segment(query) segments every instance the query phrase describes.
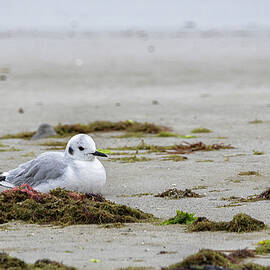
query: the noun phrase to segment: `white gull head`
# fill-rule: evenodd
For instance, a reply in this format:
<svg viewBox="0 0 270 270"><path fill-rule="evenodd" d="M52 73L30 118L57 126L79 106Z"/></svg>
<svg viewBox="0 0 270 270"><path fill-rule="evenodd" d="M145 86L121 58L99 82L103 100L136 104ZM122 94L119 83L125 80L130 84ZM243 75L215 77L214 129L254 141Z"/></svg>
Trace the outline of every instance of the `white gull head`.
<svg viewBox="0 0 270 270"><path fill-rule="evenodd" d="M93 139L89 136L85 134L80 134L73 136L69 141L66 147L65 152L66 157L76 160L87 161L93 161L95 157L95 156L99 156L106 157L106 155L102 153L97 151L95 143Z"/></svg>

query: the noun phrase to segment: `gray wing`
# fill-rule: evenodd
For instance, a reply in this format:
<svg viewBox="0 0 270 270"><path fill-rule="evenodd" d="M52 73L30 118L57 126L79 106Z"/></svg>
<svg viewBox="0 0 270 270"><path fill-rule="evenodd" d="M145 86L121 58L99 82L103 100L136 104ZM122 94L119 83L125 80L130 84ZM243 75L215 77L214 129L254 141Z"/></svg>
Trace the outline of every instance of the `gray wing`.
<svg viewBox="0 0 270 270"><path fill-rule="evenodd" d="M6 177L6 181L15 185L28 184L33 187L34 187L42 183L46 183L49 180L57 179L63 175L67 165L65 158L63 153L51 152L47 152L49 153L44 153L34 159L22 164L17 168L8 172L8 174Z"/></svg>

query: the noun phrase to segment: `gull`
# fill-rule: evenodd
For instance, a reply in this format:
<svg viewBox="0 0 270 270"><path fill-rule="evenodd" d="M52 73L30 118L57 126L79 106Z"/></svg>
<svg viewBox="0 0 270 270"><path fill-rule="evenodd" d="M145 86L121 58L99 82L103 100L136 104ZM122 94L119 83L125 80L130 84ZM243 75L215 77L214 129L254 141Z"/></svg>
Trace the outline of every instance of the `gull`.
<svg viewBox="0 0 270 270"><path fill-rule="evenodd" d="M47 152L43 153L34 159L22 164L17 168L1 174L0 177L0 185L11 188L12 187L27 184L34 188L35 190L46 193L58 187L74 191L93 194L101 193L102 189L106 182L106 171L102 164L97 158L97 156L106 157L108 156L103 153L97 151L95 143L91 137L85 134L79 134L72 137L68 142L64 152Z"/></svg>

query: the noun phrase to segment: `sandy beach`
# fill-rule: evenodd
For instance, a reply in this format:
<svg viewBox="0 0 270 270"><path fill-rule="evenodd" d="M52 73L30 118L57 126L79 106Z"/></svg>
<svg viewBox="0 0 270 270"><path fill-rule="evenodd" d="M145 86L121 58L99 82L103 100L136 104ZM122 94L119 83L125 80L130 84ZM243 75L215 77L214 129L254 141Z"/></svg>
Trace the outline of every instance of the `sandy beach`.
<svg viewBox="0 0 270 270"><path fill-rule="evenodd" d="M202 141L207 144L220 143L231 144L235 149L188 154L188 160L182 162L164 161L161 155L151 154L152 161L129 163L112 162L106 159L102 160L107 172L107 183L103 194L107 199L145 211L163 219L174 216L179 209L215 220L230 220L236 213L245 213L270 225L269 201L245 203L232 207L219 207L230 203L221 198L233 196L245 197L260 193L269 187L270 117L270 64L269 33L214 33L210 32L161 34L140 32L118 34L56 35L28 35L24 34L0 35L0 74L6 75L6 80L0 81L0 114L1 124L0 135L36 130L41 123L55 125L59 123L86 123L98 120L120 121L128 119L143 122L151 122L169 127L178 134L190 134L192 129L202 127L212 129L212 133L198 134L199 138L187 140L191 142ZM157 269L178 262L202 248L225 250L254 247L258 241L269 238L269 230L242 234L219 232L188 233L181 225L161 226L150 224L127 224L122 228L105 229L97 225L71 226L64 228L23 224L18 222L12 222L0 232L0 249L29 263L42 258L50 258L81 269L113 269L130 266L151 266ZM22 151L0 152L0 171L7 171L32 158L29 153L35 156L47 150L40 143L49 140L33 141L11 139L0 142ZM202 198L189 198L178 200L168 200L151 196L131 196L140 193L158 193L173 187L184 190L199 187L196 192L206 196ZM140 144L141 138L112 138L113 133L91 133L99 148L105 149L111 147ZM169 145L183 142L185 139L171 137L161 138L151 136L143 139L148 144ZM260 176L238 176L240 171L259 171ZM256 258L251 261L270 266L270 258ZM249 124L255 119L262 120L260 124ZM265 155L253 155L254 151L263 151ZM90 259L99 259L100 263L93 263ZM210 160L214 162L197 162ZM21 107L24 113L18 112ZM167 254L159 253L168 250Z"/></svg>

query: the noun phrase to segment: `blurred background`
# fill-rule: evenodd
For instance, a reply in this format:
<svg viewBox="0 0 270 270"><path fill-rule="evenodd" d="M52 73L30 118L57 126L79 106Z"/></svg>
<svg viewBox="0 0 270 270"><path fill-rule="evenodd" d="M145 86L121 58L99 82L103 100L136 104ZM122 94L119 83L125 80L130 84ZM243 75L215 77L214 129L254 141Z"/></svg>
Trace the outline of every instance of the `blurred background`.
<svg viewBox="0 0 270 270"><path fill-rule="evenodd" d="M110 1L70 0L27 0L23 1L15 0L1 1L0 16L0 94L2 133L18 130L34 129L42 122L53 124L60 122L84 122L98 120L115 120L132 119L141 121L164 122L168 125L188 119L191 124L201 112L196 110L207 108L211 94L216 98L215 103L226 108L226 104L233 105L237 97L241 98L243 106L252 100L253 93L262 97L270 86L270 18L269 14L270 2L266 0L228 0L224 1L206 0L173 0L165 1L157 0L137 1L121 0ZM186 114L188 108L195 114ZM255 115L259 114L259 108Z"/></svg>

